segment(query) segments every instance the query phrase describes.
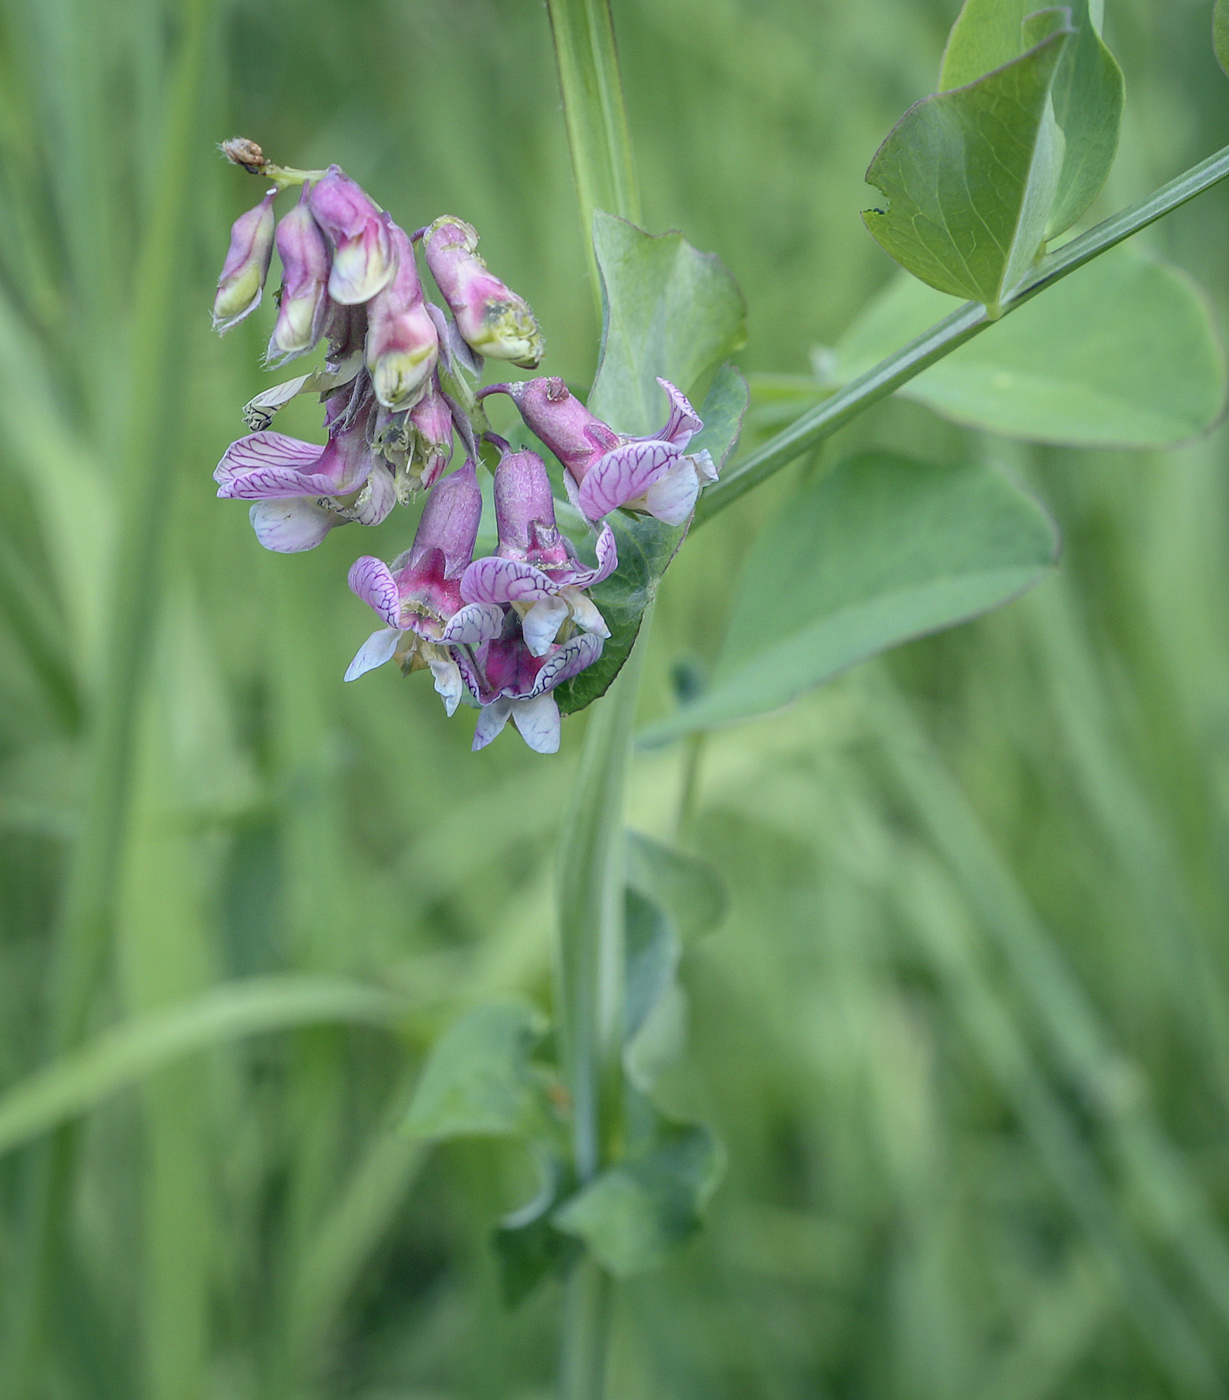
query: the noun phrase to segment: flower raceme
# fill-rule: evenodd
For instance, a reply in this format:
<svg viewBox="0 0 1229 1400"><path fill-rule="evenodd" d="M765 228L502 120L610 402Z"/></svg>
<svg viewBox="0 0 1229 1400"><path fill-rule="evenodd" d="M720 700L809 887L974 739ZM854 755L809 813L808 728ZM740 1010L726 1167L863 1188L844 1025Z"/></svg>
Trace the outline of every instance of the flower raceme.
<svg viewBox="0 0 1229 1400"><path fill-rule="evenodd" d="M462 220L446 215L410 237L342 170L294 171L270 163L255 142L225 142L227 157L275 187L235 223L214 306L214 327L224 332L257 309L275 245L284 273L265 364L276 366L325 344L323 367L261 392L243 410L251 432L229 446L214 473L220 497L249 501L251 521L261 545L287 554L313 548L340 524L377 525L399 504L426 493L412 547L390 564L365 555L350 568L349 585L383 623L360 648L345 675L349 681L394 658L405 673L427 668L450 716L464 700L480 710L473 748L483 748L511 721L532 749L546 754L559 748L560 715L553 691L599 658L610 629L589 592L619 566L615 535L603 518L618 508L646 512L677 526L688 519L703 481L716 476L707 453L686 452L701 423L683 394L661 379L671 412L663 431L644 439L622 436L591 413L554 377L475 389L485 356L534 369L542 356L542 337L528 304L490 271L477 253L478 233ZM512 397L526 424L562 462L568 497L595 530L595 564L586 564L558 525L548 470L535 451L514 450L491 432L479 399L497 391ZM325 445L293 438L270 427L280 407L306 392L317 394L324 405ZM493 555L474 559L483 506L477 464L498 454L493 489L497 544ZM427 300L415 258L418 243L447 310ZM294 184L302 187L299 202L276 223L275 195ZM448 475L456 435L465 446L464 466Z"/></svg>

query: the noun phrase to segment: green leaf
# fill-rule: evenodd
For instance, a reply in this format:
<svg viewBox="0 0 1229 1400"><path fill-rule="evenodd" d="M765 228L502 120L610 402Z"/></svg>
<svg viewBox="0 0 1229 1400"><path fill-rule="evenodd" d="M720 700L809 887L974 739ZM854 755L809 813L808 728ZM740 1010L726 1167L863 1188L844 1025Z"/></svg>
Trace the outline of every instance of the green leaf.
<svg viewBox="0 0 1229 1400"><path fill-rule="evenodd" d="M690 396L707 373L746 342L745 305L736 284L715 255L698 252L676 231L653 237L626 221L599 211L594 217L593 240L602 281L604 320L599 366L587 406L622 434L641 435L657 431L666 419L667 407L656 377L665 377Z"/></svg>
<svg viewBox="0 0 1229 1400"><path fill-rule="evenodd" d="M1058 545L1054 527L1037 502L996 471L981 465L933 465L882 452L869 452L844 460L827 477L803 487L761 534L745 562L725 643L709 690L641 736L649 744L769 711L862 659L905 640L961 622L1008 600L1040 579L1052 565Z"/></svg>
<svg viewBox="0 0 1229 1400"><path fill-rule="evenodd" d="M709 931L720 924L728 912L728 894L720 875L708 861L676 850L641 833L627 832L627 881L633 890L653 901L673 919L681 938L685 941Z"/></svg>
<svg viewBox="0 0 1229 1400"><path fill-rule="evenodd" d="M1124 98L1124 84L1120 68L1101 38L1102 0L1073 0L1069 11L1077 34L1067 42L1055 75L1052 92L1054 115L1066 142L1056 196L1045 237L1052 238L1075 222L1102 189L1116 153ZM1037 8L1033 0L966 0L950 35L943 59L939 85L942 91L971 83L1022 55L1024 20Z"/></svg>
<svg viewBox="0 0 1229 1400"><path fill-rule="evenodd" d="M745 307L736 284L715 257L698 252L677 232L654 237L621 219L599 212L594 218L594 243L602 279L605 319L599 368L587 405L621 432L638 435L657 431L666 420L669 405L655 378L664 377L689 395L718 364L745 341ZM589 591L611 632L598 661L554 692L562 714L576 713L604 694L624 664L638 634L643 613L687 531L647 517L618 512L608 518L618 545L619 566L615 574ZM720 466L736 442L747 400L746 382L735 368L724 364L717 372L699 410L706 426L694 441L696 449L707 448Z"/></svg>
<svg viewBox="0 0 1229 1400"><path fill-rule="evenodd" d="M465 1016L433 1046L411 1102L405 1127L412 1136L435 1139L475 1135L531 1135L542 1121L542 1082L530 1059L545 1030L540 1014L524 1003L483 1005Z"/></svg>
<svg viewBox="0 0 1229 1400"><path fill-rule="evenodd" d="M1225 0L1216 0L1213 16L1213 45L1217 62L1225 73L1229 76L1229 2Z"/></svg>
<svg viewBox="0 0 1229 1400"><path fill-rule="evenodd" d="M1042 11L1026 21L1025 36L1032 45L1022 56L969 85L924 99L905 114L875 155L865 178L890 201L887 211L869 210L863 216L869 231L892 257L924 282L950 294L984 303L992 313L1029 270L1041 249L1063 166L1063 139L1054 117L1051 90L1060 58L1071 33L1064 11Z"/></svg>
<svg viewBox="0 0 1229 1400"><path fill-rule="evenodd" d="M1211 426L1221 414L1226 392L1225 357L1202 293L1185 274L1156 258L1124 245L1102 256L1014 312L1009 318L924 371L898 391L959 422L1031 440L1078 445L1164 446L1187 439ZM862 312L837 345L836 380L847 383L955 308L948 298L902 275Z"/></svg>
<svg viewBox="0 0 1229 1400"><path fill-rule="evenodd" d="M631 1082L645 1094L650 1090L664 1068L674 1061L682 1050L686 1026L686 1001L675 979L682 948L675 922L657 903L629 888L625 896L625 1030L624 1067Z"/></svg>
<svg viewBox="0 0 1229 1400"><path fill-rule="evenodd" d="M564 1272L579 1253L579 1244L575 1238L561 1232L546 1215L540 1215L522 1224L512 1225L505 1223L496 1230L492 1241L499 1266L501 1291L507 1307L517 1307L547 1276Z"/></svg>
<svg viewBox="0 0 1229 1400"><path fill-rule="evenodd" d="M703 1126L674 1124L660 1118L654 1136L643 1152L608 1169L553 1214L554 1223L560 1229L581 1239L601 1264L617 1277L627 1277L659 1267L699 1227L703 1208L718 1183L723 1169L723 1154L714 1136Z"/></svg>

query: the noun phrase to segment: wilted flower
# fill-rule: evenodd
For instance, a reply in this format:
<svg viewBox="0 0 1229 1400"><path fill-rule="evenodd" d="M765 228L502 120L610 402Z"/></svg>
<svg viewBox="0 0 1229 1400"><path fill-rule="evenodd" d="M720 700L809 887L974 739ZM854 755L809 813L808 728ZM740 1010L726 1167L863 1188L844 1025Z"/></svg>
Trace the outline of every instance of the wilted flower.
<svg viewBox="0 0 1229 1400"><path fill-rule="evenodd" d="M512 397L527 425L556 455L568 471L565 480L572 503L590 520L599 520L618 507L646 512L677 527L690 517L703 482L717 479L717 472L707 451L686 455L685 448L703 424L685 396L666 379L657 380L669 398L672 411L661 432L644 437L621 436L595 416L569 390L561 379L553 377L491 386L481 393L503 392Z"/></svg>
<svg viewBox="0 0 1229 1400"><path fill-rule="evenodd" d="M466 684L481 706L472 747L476 752L490 743L502 731L510 717L530 748L539 753L557 752L560 740L560 714L553 690L560 684L580 673L601 655L603 641L597 634L580 632L561 645L551 646L543 657L532 654L510 614L503 635L473 650L459 649L456 653Z"/></svg>
<svg viewBox="0 0 1229 1400"><path fill-rule="evenodd" d="M328 245L311 211L309 201L310 187L305 184L299 203L281 220L276 233L276 245L283 268L283 275L278 314L266 356L267 364L276 365L310 350L317 344L323 331L329 302L327 288L330 275L330 259Z"/></svg>
<svg viewBox="0 0 1229 1400"><path fill-rule="evenodd" d="M214 473L219 497L253 501L250 517L260 543L276 552L299 552L317 546L334 526L351 520L372 526L385 518L395 502L392 474L373 452L366 438L372 407L370 400L355 411L343 392L332 397L325 417L330 436L324 448L274 431L261 431L240 439L228 448Z"/></svg>
<svg viewBox="0 0 1229 1400"><path fill-rule="evenodd" d="M410 240L401 229L384 215L397 268L393 280L372 298L368 307L369 326L366 343L366 361L379 403L394 411L412 406L424 394L438 356L438 337L434 323L427 310Z"/></svg>
<svg viewBox="0 0 1229 1400"><path fill-rule="evenodd" d="M230 245L218 283L212 316L214 329L223 333L247 317L260 303L273 248L275 217L272 204L278 192L274 189L256 206L239 217L232 226Z"/></svg>
<svg viewBox="0 0 1229 1400"><path fill-rule="evenodd" d="M405 672L428 666L449 715L455 711L462 695L462 682L453 647L459 645L477 646L498 635L503 625L504 609L492 605L463 603L459 581L471 559L481 517L482 501L472 460L437 484L427 500L411 549L388 565L368 555L356 561L349 573L349 586L355 594L369 604L386 623L364 643L344 675L348 682L395 657Z"/></svg>
<svg viewBox="0 0 1229 1400"><path fill-rule="evenodd" d="M506 360L526 368L535 368L542 358L543 347L540 329L527 303L487 269L484 260L477 254L478 234L474 228L458 218L446 216L436 220L424 233L424 254L433 277L453 313L461 336L478 354Z"/></svg>
<svg viewBox="0 0 1229 1400"><path fill-rule="evenodd" d="M567 623L605 639L610 633L599 611L583 590L611 575L618 563L615 539L609 526L603 525L597 541L597 567L589 567L580 562L570 541L558 530L548 474L540 457L531 451L505 452L495 473L494 494L499 544L497 555L477 560L467 568L461 582L461 596L468 602L511 605L520 617L525 644L535 658L546 655Z"/></svg>
<svg viewBox="0 0 1229 1400"><path fill-rule="evenodd" d="M311 189L308 198L311 211L334 250L328 285L329 296L342 305L354 305L368 301L391 281L397 270L397 258L390 237L390 223L362 189L334 164Z"/></svg>

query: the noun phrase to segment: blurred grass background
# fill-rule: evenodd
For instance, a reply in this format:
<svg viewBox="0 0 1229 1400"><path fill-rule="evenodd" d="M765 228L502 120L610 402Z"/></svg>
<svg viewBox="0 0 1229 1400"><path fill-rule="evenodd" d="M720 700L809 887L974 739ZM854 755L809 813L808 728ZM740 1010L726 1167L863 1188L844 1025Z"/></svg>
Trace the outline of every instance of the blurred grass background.
<svg viewBox="0 0 1229 1400"><path fill-rule="evenodd" d="M448 722L428 685L383 670L351 688L339 677L371 622L343 582L358 549L390 557L408 543L404 518L287 559L259 550L240 504L215 502L210 472L263 378L264 310L219 342L207 314L230 223L258 192L211 144L242 132L287 164L341 163L409 228L451 211L481 228L485 256L539 311L552 372L585 382L597 347L544 8L502 0L180 0L0 0L0 1084L18 1085L55 1049L240 978L309 975L392 990L404 1003L393 1033L352 1008L218 1045L100 1099L76 1129L0 1158L1 1393L14 1399L525 1400L550 1393L558 1294L549 1284L512 1314L501 1306L487 1234L532 1186L516 1153L475 1143L423 1157L393 1131L424 1048L464 1007L499 992L547 997L552 849L584 720L568 723L560 756L540 760L510 736L473 758L468 722ZM707 740L692 809L681 812L683 754L646 753L633 774L633 824L712 858L731 887L729 920L686 952L693 1048L667 1084L672 1102L718 1127L731 1159L707 1232L665 1272L620 1290L611 1393L620 1400L1146 1398L1224 1395L1229 1375L1229 591L1225 432L1166 455L1036 449L963 433L911 405L885 404L825 450L874 441L925 455L987 453L1032 479L1067 539L1062 575L995 617L910 647L778 715ZM647 224L721 253L751 304L746 370L801 373L891 270L858 221L867 160L903 108L930 90L956 0L615 0ZM1195 0L1109 0L1106 32L1128 75L1125 141L1101 211L1131 200L1227 140L1229 91L1209 52L1209 5ZM647 665L646 714L669 705L672 663L715 656L740 553L806 462L690 539L663 590ZM1202 280L1225 322L1228 195L1218 189L1145 236ZM132 718L132 817L99 830L99 760L83 736L109 703L114 735ZM71 854L89 848L114 888L114 918L96 917ZM149 613L128 636L116 606L124 576ZM65 973L66 928L87 952ZM80 979L81 1025L64 1009Z"/></svg>

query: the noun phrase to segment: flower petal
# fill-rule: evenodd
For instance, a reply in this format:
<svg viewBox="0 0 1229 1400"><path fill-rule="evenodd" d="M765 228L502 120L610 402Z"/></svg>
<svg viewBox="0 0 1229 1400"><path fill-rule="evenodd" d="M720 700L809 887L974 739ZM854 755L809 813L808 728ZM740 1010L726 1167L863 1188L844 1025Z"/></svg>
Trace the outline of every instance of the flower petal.
<svg viewBox="0 0 1229 1400"><path fill-rule="evenodd" d="M434 679L434 688L443 701L447 715L451 717L455 712L460 701L463 687L461 673L455 661L448 656L428 657L428 665Z"/></svg>
<svg viewBox="0 0 1229 1400"><path fill-rule="evenodd" d="M304 498L259 500L250 507L249 516L259 542L270 551L288 553L300 552L316 547L334 526L341 522L328 511Z"/></svg>
<svg viewBox="0 0 1229 1400"><path fill-rule="evenodd" d="M555 590L555 585L546 573L524 562L493 556L488 556L475 561L467 567L461 581L461 595L467 602L497 604L548 598Z"/></svg>
<svg viewBox="0 0 1229 1400"><path fill-rule="evenodd" d="M374 632L360 648L345 673L344 680L348 682L385 663L395 654L402 635L401 629L394 627L390 627Z"/></svg>
<svg viewBox="0 0 1229 1400"><path fill-rule="evenodd" d="M561 589L560 600L565 602L576 625L585 631L595 633L605 639L609 638L610 632L600 612L589 596L573 585Z"/></svg>
<svg viewBox="0 0 1229 1400"><path fill-rule="evenodd" d="M707 449L701 449L700 451L689 455L688 459L694 463L698 473L705 481L712 482L718 480L718 469Z"/></svg>
<svg viewBox="0 0 1229 1400"><path fill-rule="evenodd" d="M400 622L401 600L397 584L387 565L381 561L370 556L362 556L352 565L348 574L348 585L359 598L368 603L390 627L398 628Z"/></svg>
<svg viewBox="0 0 1229 1400"><path fill-rule="evenodd" d="M512 704L512 719L527 745L535 752L546 754L558 752L560 742L560 716L557 704L552 694L545 693L533 698L516 700Z"/></svg>
<svg viewBox="0 0 1229 1400"><path fill-rule="evenodd" d="M541 695L574 676L591 664L600 656L603 646L603 638L593 633L578 633L561 646L546 662L538 673L527 699Z"/></svg>
<svg viewBox="0 0 1229 1400"><path fill-rule="evenodd" d="M700 488L700 480L693 459L682 457L645 491L644 504L649 513L669 525L676 526L683 524L692 513Z"/></svg>
<svg viewBox="0 0 1229 1400"><path fill-rule="evenodd" d="M603 524L596 543L597 565L593 569L578 565L570 571L561 571L555 576L559 584L579 588L586 588L604 580L614 572L618 565L617 544L613 533L608 525Z"/></svg>
<svg viewBox="0 0 1229 1400"><path fill-rule="evenodd" d="M526 645L533 656L543 657L554 643L560 628L569 615L569 605L563 598L556 596L541 599L534 603L522 619L522 633Z"/></svg>
<svg viewBox="0 0 1229 1400"><path fill-rule="evenodd" d="M295 473L310 472L322 456L325 448L277 432L263 431L248 435L231 444L227 449L213 474L220 487L225 487L237 478L243 477L254 471L273 470L288 470ZM230 494L219 489L219 495Z"/></svg>
<svg viewBox="0 0 1229 1400"><path fill-rule="evenodd" d="M490 703L494 697L494 693L485 681L475 663L472 653L463 647L453 649L453 655L469 693L480 706Z"/></svg>
<svg viewBox="0 0 1229 1400"><path fill-rule="evenodd" d="M499 635L502 629L504 620L504 608L492 603L472 603L462 608L449 619L442 629L439 640L446 644L476 646Z"/></svg>
<svg viewBox="0 0 1229 1400"><path fill-rule="evenodd" d="M703 427L702 421L686 397L670 382L658 376L657 382L669 397L671 408L670 415L666 425L657 437L669 442L679 448L685 447L693 435Z"/></svg>
<svg viewBox="0 0 1229 1400"><path fill-rule="evenodd" d="M390 471L382 465L377 465L372 471L352 508L359 523L371 527L382 522L389 514L396 502L396 492L394 479Z"/></svg>
<svg viewBox="0 0 1229 1400"><path fill-rule="evenodd" d="M511 713L513 702L505 698L500 698L485 706L480 710L471 751L479 751L492 742L504 728Z"/></svg>
<svg viewBox="0 0 1229 1400"><path fill-rule="evenodd" d="M644 494L678 459L678 448L666 441L652 439L625 444L603 455L588 471L578 490L579 509L589 520L598 520L624 504Z"/></svg>

